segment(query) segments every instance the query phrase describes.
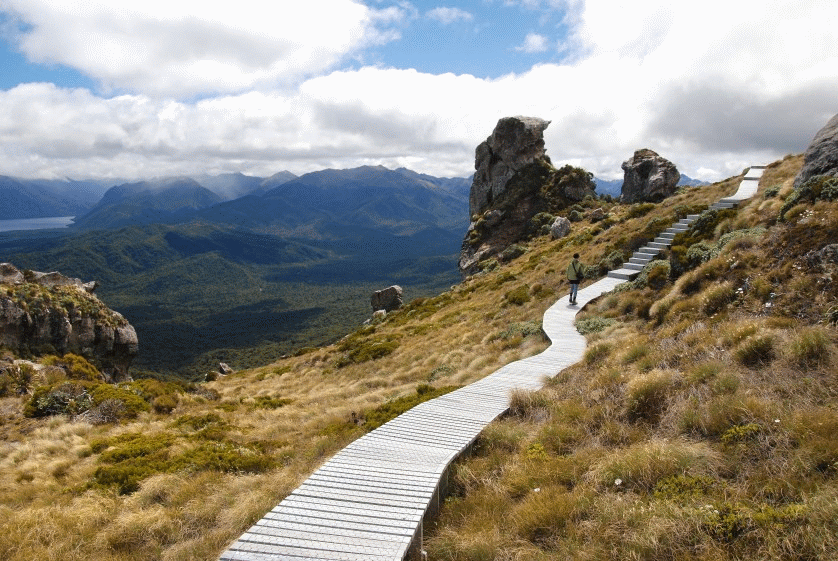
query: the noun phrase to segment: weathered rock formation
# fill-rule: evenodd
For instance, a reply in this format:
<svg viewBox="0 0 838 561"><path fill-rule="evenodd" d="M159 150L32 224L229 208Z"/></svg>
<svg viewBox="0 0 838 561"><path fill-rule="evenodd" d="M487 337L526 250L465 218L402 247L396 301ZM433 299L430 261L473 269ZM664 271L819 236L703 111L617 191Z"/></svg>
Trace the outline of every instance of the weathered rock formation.
<svg viewBox="0 0 838 561"><path fill-rule="evenodd" d="M659 202L673 194L676 190L680 175L675 165L650 149L642 149L635 152L632 158L623 162L624 178L622 189L621 200L626 203L647 202Z"/></svg>
<svg viewBox="0 0 838 561"><path fill-rule="evenodd" d="M796 188L802 185L810 178L819 175L825 175L838 176L838 113L818 132L804 154L804 165L795 179L794 186Z"/></svg>
<svg viewBox="0 0 838 561"><path fill-rule="evenodd" d="M565 166L558 170L553 167L545 152L543 133L550 122L535 117L507 117L499 120L491 136L477 147L475 157L475 174L470 194L470 211L472 220L462 246L459 262L460 271L465 275L475 274L495 258L501 261L515 259L522 251L505 251L510 247L535 235L549 235L549 227L556 215L575 203L596 195L592 174L580 168Z"/></svg>
<svg viewBox="0 0 838 561"><path fill-rule="evenodd" d="M398 309L402 306L402 296L403 292L401 287L397 285L394 285L382 290L374 292L371 297L371 304L373 311L383 310L389 312Z"/></svg>
<svg viewBox="0 0 838 561"><path fill-rule="evenodd" d="M551 122L539 118L518 116L503 118L499 120L492 134L476 148L475 159L475 173L469 199L470 211L471 216L480 215L492 206L493 201L503 194L514 175L528 165L546 156L543 132Z"/></svg>
<svg viewBox="0 0 838 561"><path fill-rule="evenodd" d="M3 263L0 267L0 345L22 354L59 353L73 353L85 356L98 366L109 382L130 380L128 370L139 349L136 331L122 315L106 307L92 292L96 283L87 283L55 273L21 272L11 264Z"/></svg>

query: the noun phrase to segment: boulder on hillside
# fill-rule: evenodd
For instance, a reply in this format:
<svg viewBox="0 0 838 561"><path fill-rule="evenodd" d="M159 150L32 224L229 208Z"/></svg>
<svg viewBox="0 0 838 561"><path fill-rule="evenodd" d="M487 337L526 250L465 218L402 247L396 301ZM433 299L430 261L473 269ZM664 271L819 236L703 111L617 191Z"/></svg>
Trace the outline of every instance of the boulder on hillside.
<svg viewBox="0 0 838 561"><path fill-rule="evenodd" d="M565 237L570 233L571 227L571 223L569 219L565 217L556 217L550 227L551 238L555 240Z"/></svg>
<svg viewBox="0 0 838 561"><path fill-rule="evenodd" d="M401 287L396 284L385 289L373 293L371 297L371 304L373 311L383 310L389 312L399 309L402 305L402 296L403 292Z"/></svg>
<svg viewBox="0 0 838 561"><path fill-rule="evenodd" d="M543 134L550 122L539 118L532 117L515 116L500 119L491 135L475 149L475 173L470 193L469 202L470 216L482 215L505 190L511 178L525 166L545 156L545 148Z"/></svg>
<svg viewBox="0 0 838 561"><path fill-rule="evenodd" d="M648 202L659 202L673 194L676 190L680 178L680 174L675 165L648 148L635 151L633 157L623 162L624 180L622 188L621 201L625 203Z"/></svg>
<svg viewBox="0 0 838 561"><path fill-rule="evenodd" d="M0 293L0 345L18 353L75 353L90 358L98 365L108 382L131 381L128 369L138 351L138 341L136 331L124 317L106 306L79 280L66 277L57 273L23 273L9 263L2 263L0 267L0 283L10 288ZM15 291L14 287L28 283L34 288Z"/></svg>
<svg viewBox="0 0 838 561"><path fill-rule="evenodd" d="M816 135L804 154L804 165L795 179L794 187L798 188L813 176L824 175L838 176L838 113L829 120L829 121Z"/></svg>

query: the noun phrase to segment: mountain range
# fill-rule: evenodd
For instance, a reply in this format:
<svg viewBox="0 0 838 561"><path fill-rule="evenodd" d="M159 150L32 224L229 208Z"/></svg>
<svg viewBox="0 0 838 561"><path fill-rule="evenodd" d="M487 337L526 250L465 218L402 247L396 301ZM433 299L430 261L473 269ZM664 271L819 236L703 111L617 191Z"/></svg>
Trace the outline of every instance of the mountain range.
<svg viewBox="0 0 838 561"><path fill-rule="evenodd" d="M332 340L369 317L369 293L395 283L404 287L406 299L436 293L460 279L455 260L468 224L469 178L437 178L406 170L370 166L348 170L323 170L298 177L286 172L263 179L234 174L212 177L183 177L124 183L107 189L96 203L79 215L68 229L0 233L0 259L31 270L58 270L70 276L100 282L99 296L129 319L136 329L141 349L135 367L194 379L220 359L238 367L270 360L308 344Z"/></svg>

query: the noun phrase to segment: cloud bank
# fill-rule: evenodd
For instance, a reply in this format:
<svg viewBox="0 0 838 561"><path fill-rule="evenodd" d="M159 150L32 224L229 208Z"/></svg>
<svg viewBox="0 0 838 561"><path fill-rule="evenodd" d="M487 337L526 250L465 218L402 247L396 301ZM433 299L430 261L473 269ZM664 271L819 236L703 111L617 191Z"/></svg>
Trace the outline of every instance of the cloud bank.
<svg viewBox="0 0 838 561"><path fill-rule="evenodd" d="M186 2L83 2L64 0L1 0L0 7L13 17L17 46L32 61L75 67L101 84L101 91L62 88L49 84L24 84L0 93L0 173L28 177L145 177L186 173L238 171L264 176L285 169L299 173L323 168L378 164L445 176L464 176L473 172L474 148L490 134L499 117L530 114L553 121L546 133L547 150L554 162L579 164L607 179L621 176L620 163L639 148L650 147L675 162L686 174L714 180L740 172L743 167L803 151L817 130L838 110L838 26L838 4L827 0L793 4L783 1L678 3L639 0L623 8L598 2L528 1L521 9L552 12L569 27L558 54L546 39L547 30L521 30L520 40L507 48L546 53L562 62L537 63L525 72L493 78L423 72L363 63L367 51L377 45L399 41L401 26L410 25L417 9L406 3L370 6L348 0L310 0L291 9L245 0L224 8ZM443 23L468 20L470 13L442 6L425 14Z"/></svg>

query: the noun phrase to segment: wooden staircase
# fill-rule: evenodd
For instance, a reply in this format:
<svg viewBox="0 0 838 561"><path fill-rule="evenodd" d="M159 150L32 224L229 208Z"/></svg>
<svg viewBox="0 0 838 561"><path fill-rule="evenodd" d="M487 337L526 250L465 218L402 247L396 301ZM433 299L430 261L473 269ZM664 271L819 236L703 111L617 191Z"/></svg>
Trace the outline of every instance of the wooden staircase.
<svg viewBox="0 0 838 561"><path fill-rule="evenodd" d="M608 277L626 280L632 280L639 275L643 268L661 253L672 245L672 241L677 234L688 230L690 225L701 215L692 214L680 220L643 247L637 250L627 262L623 264L621 268L608 272ZM741 181L736 193L729 197L723 198L708 207L712 210L730 209L737 208L741 202L750 198L755 194L765 166L752 166Z"/></svg>

